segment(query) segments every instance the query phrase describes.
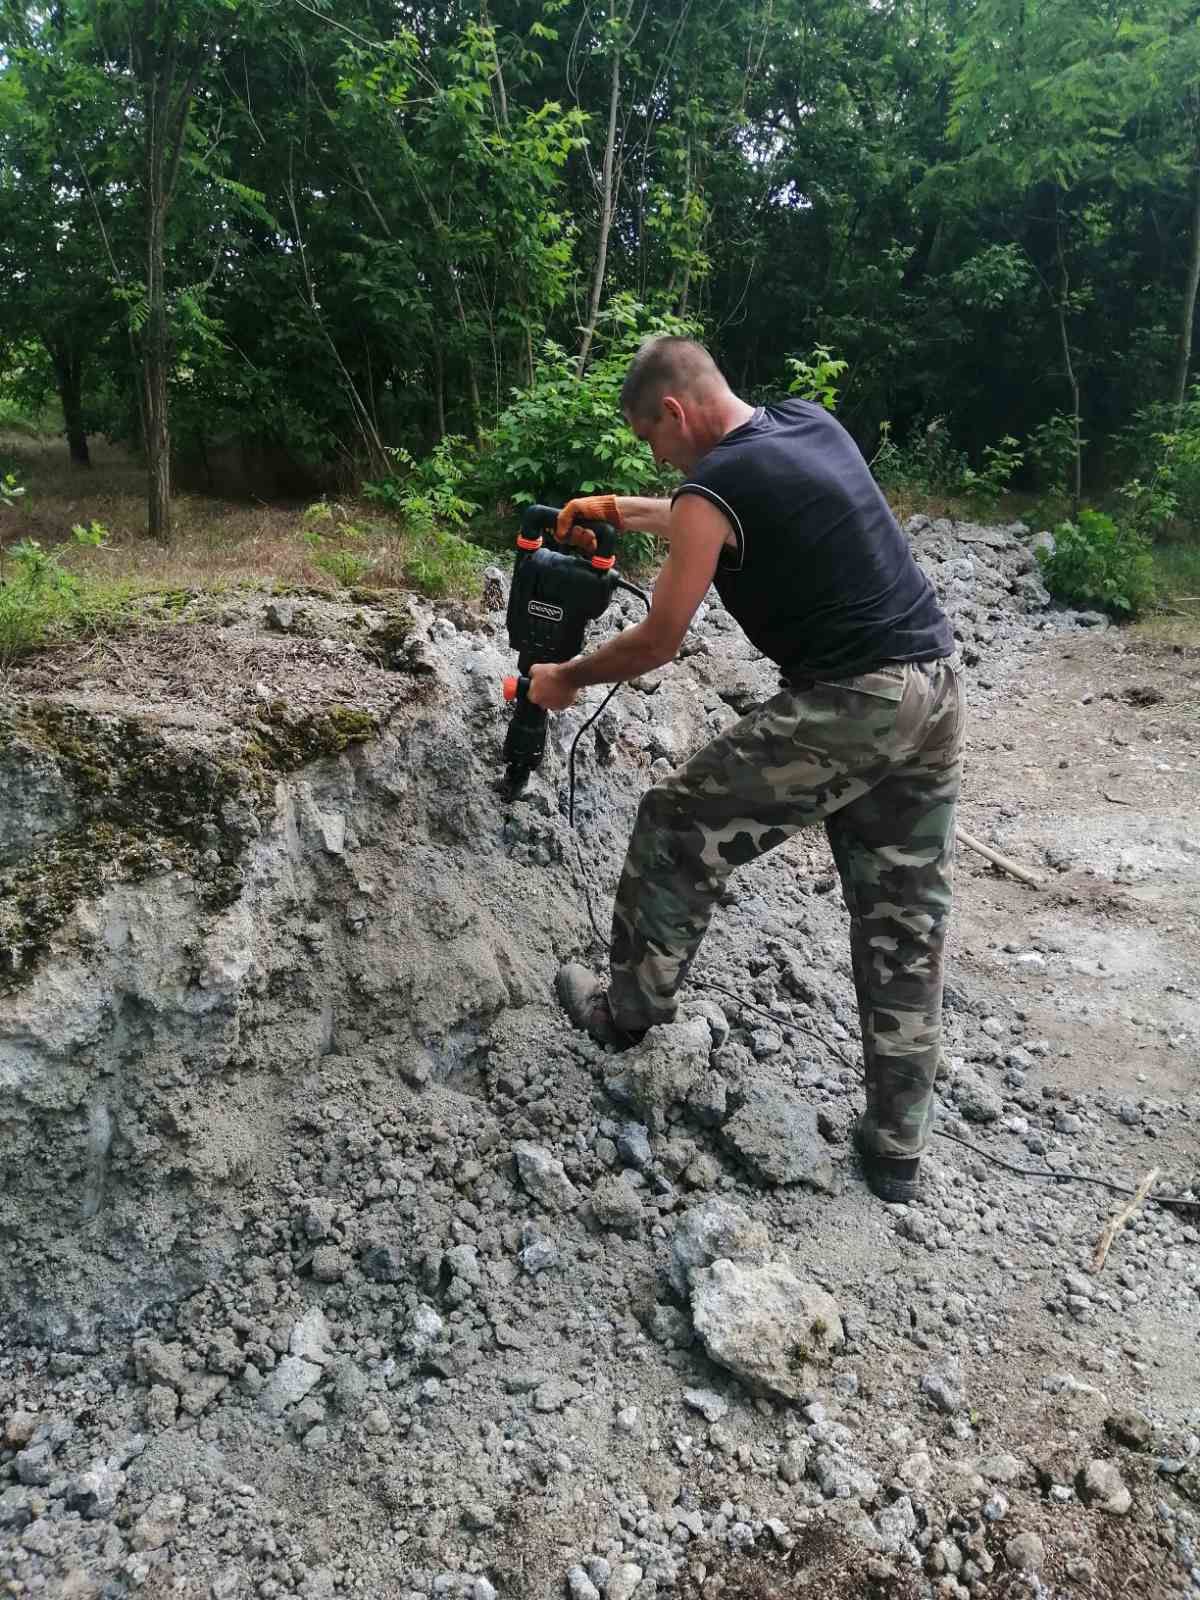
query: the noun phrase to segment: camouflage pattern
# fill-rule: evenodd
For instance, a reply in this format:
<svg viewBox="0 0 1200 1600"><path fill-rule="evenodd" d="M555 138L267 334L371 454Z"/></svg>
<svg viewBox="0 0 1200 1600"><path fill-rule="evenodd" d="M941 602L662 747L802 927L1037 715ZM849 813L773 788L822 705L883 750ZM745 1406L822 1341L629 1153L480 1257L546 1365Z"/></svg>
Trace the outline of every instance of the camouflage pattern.
<svg viewBox="0 0 1200 1600"><path fill-rule="evenodd" d="M643 796L614 907L610 1002L617 1024L633 1031L668 1019L731 871L789 839L802 826L825 823L851 919L851 952L863 1034L867 1108L862 1130L869 1146L886 1156L920 1155L928 1138L940 1044L944 946L951 905L955 810L960 783L964 704L956 663L890 665L860 676L783 691L752 711Z"/></svg>

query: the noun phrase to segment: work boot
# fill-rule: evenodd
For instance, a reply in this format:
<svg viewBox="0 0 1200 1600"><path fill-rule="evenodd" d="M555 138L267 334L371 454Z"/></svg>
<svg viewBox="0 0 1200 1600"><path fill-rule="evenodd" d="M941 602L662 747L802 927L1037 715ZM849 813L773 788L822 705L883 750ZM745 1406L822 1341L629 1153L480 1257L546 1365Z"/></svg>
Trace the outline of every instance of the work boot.
<svg viewBox="0 0 1200 1600"><path fill-rule="evenodd" d="M861 1120L855 1124L854 1143L860 1158L866 1181L873 1194L887 1203L910 1203L917 1198L920 1186L919 1181L920 1157L908 1158L885 1156L869 1147Z"/></svg>
<svg viewBox="0 0 1200 1600"><path fill-rule="evenodd" d="M556 989L560 1003L574 1026L585 1031L597 1042L621 1051L640 1043L647 1030L627 1030L619 1027L613 1018L607 993L600 979L579 963L570 963L560 967L556 980Z"/></svg>

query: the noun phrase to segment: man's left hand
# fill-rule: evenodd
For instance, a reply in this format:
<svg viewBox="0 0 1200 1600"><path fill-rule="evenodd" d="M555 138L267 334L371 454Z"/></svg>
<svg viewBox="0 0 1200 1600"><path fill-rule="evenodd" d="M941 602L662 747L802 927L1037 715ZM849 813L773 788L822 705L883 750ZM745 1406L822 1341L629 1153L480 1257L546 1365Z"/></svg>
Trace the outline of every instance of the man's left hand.
<svg viewBox="0 0 1200 1600"><path fill-rule="evenodd" d="M564 665L552 663L535 663L529 668L530 686L528 693L529 699L536 705L547 711L561 711L570 707L576 700L579 691L567 681Z"/></svg>

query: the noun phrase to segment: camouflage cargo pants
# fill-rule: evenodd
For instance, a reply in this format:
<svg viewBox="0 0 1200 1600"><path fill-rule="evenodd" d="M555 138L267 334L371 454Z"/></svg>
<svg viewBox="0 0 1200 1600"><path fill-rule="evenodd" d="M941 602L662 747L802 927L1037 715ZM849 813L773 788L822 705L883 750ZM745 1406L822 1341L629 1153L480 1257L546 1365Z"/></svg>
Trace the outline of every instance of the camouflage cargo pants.
<svg viewBox="0 0 1200 1600"><path fill-rule="evenodd" d="M863 1035L867 1110L862 1132L880 1154L904 1157L920 1154L928 1137L940 1043L944 945L951 906L955 808L960 784L963 708L958 672L948 661L888 666L858 677L782 691L743 718L643 796L614 907L610 1000L618 1024L636 1030L674 1017L677 995L705 934L715 904L733 870L782 843L805 824L825 823L851 919L851 953Z"/></svg>

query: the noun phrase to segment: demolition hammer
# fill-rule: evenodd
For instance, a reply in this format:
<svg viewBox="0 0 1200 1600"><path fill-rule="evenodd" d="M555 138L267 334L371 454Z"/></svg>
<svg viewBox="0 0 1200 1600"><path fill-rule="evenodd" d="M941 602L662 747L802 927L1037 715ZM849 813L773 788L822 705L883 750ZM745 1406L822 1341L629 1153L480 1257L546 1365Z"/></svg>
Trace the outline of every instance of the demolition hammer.
<svg viewBox="0 0 1200 1600"><path fill-rule="evenodd" d="M545 534L557 535L558 508L534 504L525 509L516 543L517 552L505 617L510 645L518 654L518 674L504 679L504 698L515 706L502 749L506 768L503 789L508 798L515 798L544 757L547 713L528 698L530 668L537 663L562 663L580 654L587 624L603 615L618 588L626 589L650 605L644 592L620 577L616 570L616 531L609 523L580 519L574 524L594 535L593 550L558 550L545 547Z"/></svg>

